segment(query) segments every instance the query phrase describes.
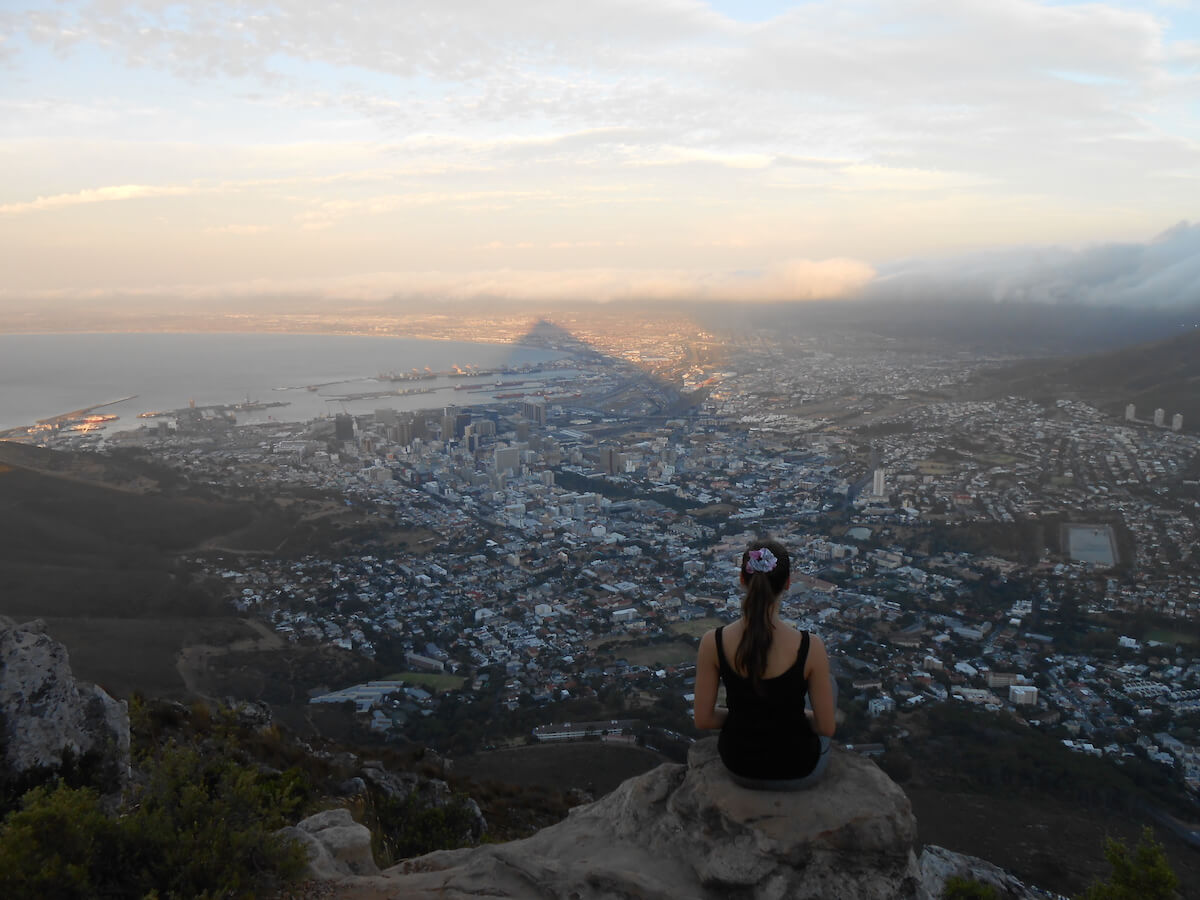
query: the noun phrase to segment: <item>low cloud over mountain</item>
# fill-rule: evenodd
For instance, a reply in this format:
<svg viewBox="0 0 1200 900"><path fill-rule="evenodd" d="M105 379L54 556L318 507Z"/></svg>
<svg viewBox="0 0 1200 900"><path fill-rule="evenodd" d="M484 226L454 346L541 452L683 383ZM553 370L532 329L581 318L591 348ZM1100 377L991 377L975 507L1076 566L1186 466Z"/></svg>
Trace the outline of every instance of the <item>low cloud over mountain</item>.
<svg viewBox="0 0 1200 900"><path fill-rule="evenodd" d="M862 292L866 299L930 299L1037 302L1115 306L1185 307L1200 303L1200 225L1182 221L1147 243L1106 243L1075 249L1060 247L1029 247L1006 249L938 260L930 259L909 260L881 267L879 276Z"/></svg>

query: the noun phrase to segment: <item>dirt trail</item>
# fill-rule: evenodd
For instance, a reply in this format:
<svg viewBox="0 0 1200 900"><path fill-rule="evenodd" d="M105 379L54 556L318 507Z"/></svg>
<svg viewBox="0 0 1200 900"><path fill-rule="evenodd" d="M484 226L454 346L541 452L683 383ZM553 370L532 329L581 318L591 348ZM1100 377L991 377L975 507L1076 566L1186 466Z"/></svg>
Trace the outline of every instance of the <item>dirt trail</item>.
<svg viewBox="0 0 1200 900"><path fill-rule="evenodd" d="M176 667L189 693L209 700L213 699L202 692L200 687L207 679L209 663L213 658L236 652L278 650L285 646L285 640L262 621L251 619L240 619L242 623L254 631L257 636L238 639L223 645L203 644L188 645L180 651Z"/></svg>

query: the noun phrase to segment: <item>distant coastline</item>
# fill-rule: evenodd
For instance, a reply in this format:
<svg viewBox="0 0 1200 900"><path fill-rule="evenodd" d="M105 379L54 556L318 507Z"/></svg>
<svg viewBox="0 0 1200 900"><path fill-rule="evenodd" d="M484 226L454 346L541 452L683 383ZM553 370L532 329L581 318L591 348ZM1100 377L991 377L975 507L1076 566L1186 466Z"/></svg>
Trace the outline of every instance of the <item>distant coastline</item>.
<svg viewBox="0 0 1200 900"><path fill-rule="evenodd" d="M490 402L488 391L453 391L455 384L487 382L487 376L430 378L422 383L433 390L422 394L383 396L394 385L378 378L382 373L427 370L444 374L457 365L489 370L526 367L568 358L567 352L527 346L513 341L472 341L404 335L259 332L69 332L0 334L0 432L25 427L75 411L114 403L107 412L120 417L100 424L99 431L115 432L146 424L141 414L186 408L240 405L238 423L272 420L298 422L342 412L366 413L381 405L405 410Z"/></svg>

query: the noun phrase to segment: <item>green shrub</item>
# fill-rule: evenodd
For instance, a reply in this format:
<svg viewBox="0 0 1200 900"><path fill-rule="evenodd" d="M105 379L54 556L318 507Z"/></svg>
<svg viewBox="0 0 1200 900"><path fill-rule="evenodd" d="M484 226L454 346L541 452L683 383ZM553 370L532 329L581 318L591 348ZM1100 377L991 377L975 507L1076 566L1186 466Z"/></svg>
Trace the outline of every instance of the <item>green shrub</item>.
<svg viewBox="0 0 1200 900"><path fill-rule="evenodd" d="M466 804L464 795L456 795L444 806L423 806L414 793L404 800L377 794L370 797L363 818L373 834L372 848L377 862L384 868L399 861L441 849L452 849L472 843L471 829L474 819Z"/></svg>
<svg viewBox="0 0 1200 900"><path fill-rule="evenodd" d="M1176 895L1179 880L1168 863L1162 845L1155 841L1152 829L1145 827L1138 843L1132 851L1122 842L1111 839L1106 844L1105 855L1113 871L1109 881L1094 883L1082 896L1082 900L1172 900Z"/></svg>
<svg viewBox="0 0 1200 900"><path fill-rule="evenodd" d="M174 747L149 765L147 780L122 815L114 819L104 816L97 793L89 788L72 788L61 782L54 788L37 788L24 796L21 809L9 815L0 828L0 894L9 900L88 897L141 898L151 894L163 898L248 897L277 882L295 877L304 869L304 850L275 837L274 831L293 820L307 798L303 783L296 772L267 775L239 766L227 757Z"/></svg>
<svg viewBox="0 0 1200 900"><path fill-rule="evenodd" d="M15 900L22 898L59 898L63 900L82 899L108 893L109 885L96 881L96 875L119 850L119 826L103 814L97 792L89 788L71 788L60 782L56 787L39 786L24 795L20 809L9 814L0 830L0 895Z"/></svg>

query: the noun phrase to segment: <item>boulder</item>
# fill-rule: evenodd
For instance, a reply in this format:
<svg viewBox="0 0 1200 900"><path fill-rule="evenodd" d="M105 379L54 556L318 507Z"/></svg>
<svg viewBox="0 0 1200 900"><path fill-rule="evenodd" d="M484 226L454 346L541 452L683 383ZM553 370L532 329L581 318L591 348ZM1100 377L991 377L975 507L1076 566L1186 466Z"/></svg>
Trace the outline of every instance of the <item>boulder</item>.
<svg viewBox="0 0 1200 900"><path fill-rule="evenodd" d="M3 777L11 782L27 782L63 769L64 764L78 768L86 779L105 792L117 792L130 778L130 736L127 703L114 699L98 686L76 681L71 671L67 651L64 645L50 637L40 619L20 625L0 616L0 745L3 749Z"/></svg>
<svg viewBox="0 0 1200 900"><path fill-rule="evenodd" d="M916 824L907 797L873 762L843 750L835 750L824 780L808 791L788 793L751 791L733 784L717 756L715 737L694 744L687 765L667 764L628 780L599 801L572 809L567 819L526 839L505 844L433 853L406 861L375 878L344 882L341 897L400 896L408 898L535 897L589 900L693 898L697 900L806 900L928 898L915 852Z"/></svg>
<svg viewBox="0 0 1200 900"><path fill-rule="evenodd" d="M930 898L941 898L947 880L953 877L963 878L994 887L1001 900L1042 900L1053 895L1034 887L1026 885L1010 873L984 860L952 851L933 845L927 845L921 854L919 861L924 889Z"/></svg>
<svg viewBox="0 0 1200 900"><path fill-rule="evenodd" d="M368 828L355 822L347 809L341 808L318 813L303 820L295 826L282 829L276 833L285 838L299 842L304 846L308 856L308 876L322 880L332 880L350 876L378 875L379 870L374 860L371 849L371 834Z"/></svg>

